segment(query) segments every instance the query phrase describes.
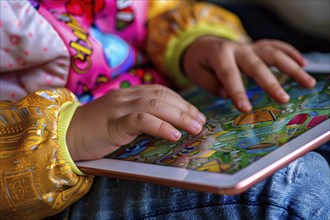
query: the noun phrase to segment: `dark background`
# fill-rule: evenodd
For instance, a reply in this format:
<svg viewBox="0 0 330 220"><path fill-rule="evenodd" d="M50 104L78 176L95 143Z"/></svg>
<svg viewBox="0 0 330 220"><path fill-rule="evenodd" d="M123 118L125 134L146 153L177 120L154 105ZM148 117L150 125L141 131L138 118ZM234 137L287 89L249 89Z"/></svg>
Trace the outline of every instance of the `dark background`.
<svg viewBox="0 0 330 220"><path fill-rule="evenodd" d="M292 45L302 52L306 53L314 51L328 53L330 52L330 39L327 37L302 31L298 28L291 25L273 9L257 3L256 2L247 0L243 1L233 0L229 1L213 0L206 0L205 2L217 4L236 14L240 18L243 25L252 40L265 39L276 39L284 41ZM330 29L330 25L325 27ZM286 4L284 0L282 4ZM310 13L307 10L306 13ZM313 13L317 13L314 10ZM328 8L330 14L330 7L329 9Z"/></svg>

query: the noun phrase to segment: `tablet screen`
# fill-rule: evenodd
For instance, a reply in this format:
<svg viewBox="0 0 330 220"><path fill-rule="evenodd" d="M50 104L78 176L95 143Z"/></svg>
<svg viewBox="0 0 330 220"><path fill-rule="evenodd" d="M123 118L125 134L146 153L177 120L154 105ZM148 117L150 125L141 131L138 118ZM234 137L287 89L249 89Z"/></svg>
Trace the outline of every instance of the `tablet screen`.
<svg viewBox="0 0 330 220"><path fill-rule="evenodd" d="M207 116L208 120L200 134L192 136L182 131L182 138L177 142L169 142L159 138L142 135L130 144L122 147L113 153L107 156L108 158L177 167L200 171L233 174L249 165L273 151L279 148L286 143L329 118L330 114L330 75L314 75L318 80L315 89L308 89L300 87L297 82L282 77L281 82L291 98L289 104L280 104L271 99L265 92L251 81L246 82L248 96L254 107L251 113L241 113L235 108L230 100L218 98L200 89L196 89L184 95L187 100L196 106Z"/></svg>

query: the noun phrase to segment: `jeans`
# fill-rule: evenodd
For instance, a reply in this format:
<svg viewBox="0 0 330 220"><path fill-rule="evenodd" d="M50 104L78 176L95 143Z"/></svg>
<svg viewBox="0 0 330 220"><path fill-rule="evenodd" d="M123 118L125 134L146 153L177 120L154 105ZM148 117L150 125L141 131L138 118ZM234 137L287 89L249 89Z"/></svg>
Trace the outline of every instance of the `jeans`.
<svg viewBox="0 0 330 220"><path fill-rule="evenodd" d="M63 213L68 219L172 219L228 219L232 220L239 219L287 219L330 220L330 172L329 165L324 158L315 152L310 152L275 173L270 177L260 182L244 193L234 196L213 194L180 189L151 184L100 177L96 178L93 187L89 193Z"/></svg>

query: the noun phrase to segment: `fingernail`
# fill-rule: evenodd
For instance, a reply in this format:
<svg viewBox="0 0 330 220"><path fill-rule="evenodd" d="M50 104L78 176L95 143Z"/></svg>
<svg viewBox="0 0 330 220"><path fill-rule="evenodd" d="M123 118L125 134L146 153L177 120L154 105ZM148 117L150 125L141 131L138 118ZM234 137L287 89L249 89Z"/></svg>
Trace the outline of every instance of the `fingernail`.
<svg viewBox="0 0 330 220"><path fill-rule="evenodd" d="M181 132L178 131L178 130L174 130L173 129L172 134L175 138L177 141L181 136Z"/></svg>
<svg viewBox="0 0 330 220"><path fill-rule="evenodd" d="M201 126L200 122L196 121L197 120L192 120L192 126L195 130L199 130L201 127Z"/></svg>
<svg viewBox="0 0 330 220"><path fill-rule="evenodd" d="M198 117L203 124L206 120L206 116L204 114L200 113L199 112Z"/></svg>
<svg viewBox="0 0 330 220"><path fill-rule="evenodd" d="M246 111L250 111L252 108L251 104L247 101L246 100L242 100L241 102L240 100L239 107L239 108Z"/></svg>
<svg viewBox="0 0 330 220"><path fill-rule="evenodd" d="M282 91L278 91L277 94L277 96L281 98L281 101L282 99L284 103L285 102L289 101L290 97L286 92Z"/></svg>
<svg viewBox="0 0 330 220"><path fill-rule="evenodd" d="M306 81L308 81L309 85L314 86L316 82L316 80L312 77L308 75L305 77Z"/></svg>

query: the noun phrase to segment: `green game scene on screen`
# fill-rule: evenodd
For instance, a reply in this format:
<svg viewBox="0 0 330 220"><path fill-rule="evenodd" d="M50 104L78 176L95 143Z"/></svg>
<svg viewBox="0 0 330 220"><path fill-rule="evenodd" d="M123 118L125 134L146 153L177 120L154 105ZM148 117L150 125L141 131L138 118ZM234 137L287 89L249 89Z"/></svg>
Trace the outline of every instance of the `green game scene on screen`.
<svg viewBox="0 0 330 220"><path fill-rule="evenodd" d="M195 89L184 95L187 100L196 106L206 115L208 119L201 133L197 135L192 135L182 132L182 138L177 142L171 142L143 134L130 144L122 147L113 153L107 156L108 158L156 164L166 166L181 167L201 171L232 174L238 171L271 152L279 148L284 144L308 130L328 119L330 115L330 75L313 75L318 81L314 89L303 88L296 82L285 77L280 81L291 98L288 104L280 104L273 100L259 87L250 80L245 80L248 96L254 108L250 113L242 113L237 110L229 99L222 99L212 95L200 89Z"/></svg>

